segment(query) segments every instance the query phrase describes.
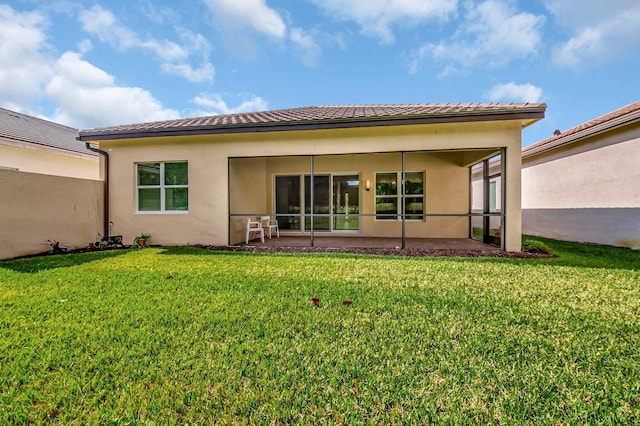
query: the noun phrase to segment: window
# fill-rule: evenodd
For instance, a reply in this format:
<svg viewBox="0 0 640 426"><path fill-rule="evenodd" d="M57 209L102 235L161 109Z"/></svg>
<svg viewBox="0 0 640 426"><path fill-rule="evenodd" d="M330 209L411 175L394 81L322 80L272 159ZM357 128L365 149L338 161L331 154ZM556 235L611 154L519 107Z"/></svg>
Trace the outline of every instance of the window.
<svg viewBox="0 0 640 426"><path fill-rule="evenodd" d="M383 172L381 173L376 173L375 195L376 213L376 220L397 220L401 219L402 195L402 185L397 184L402 181L402 172ZM422 215L424 212L424 172L405 172L405 212L407 220L422 220Z"/></svg>
<svg viewBox="0 0 640 426"><path fill-rule="evenodd" d="M188 162L171 162L159 163L137 163L137 206L139 212L188 211Z"/></svg>
<svg viewBox="0 0 640 426"><path fill-rule="evenodd" d="M360 227L360 176L356 174L314 174L313 197L313 230L318 231L358 231ZM280 229L303 231L311 230L311 175L276 175L275 180L275 207Z"/></svg>

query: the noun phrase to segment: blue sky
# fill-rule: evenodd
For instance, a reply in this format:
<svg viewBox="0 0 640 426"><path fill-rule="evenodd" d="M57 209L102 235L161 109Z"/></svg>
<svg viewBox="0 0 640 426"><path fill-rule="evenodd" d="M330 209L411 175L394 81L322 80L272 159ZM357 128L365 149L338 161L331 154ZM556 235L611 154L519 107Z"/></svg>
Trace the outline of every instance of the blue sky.
<svg viewBox="0 0 640 426"><path fill-rule="evenodd" d="M523 131L523 146L550 136L555 128L563 130L640 99L637 73L640 68L640 3L636 0L484 0L119 0L113 1L19 0L0 3L0 106L79 128L87 128L176 118L319 105L399 103L547 102L547 118Z"/></svg>

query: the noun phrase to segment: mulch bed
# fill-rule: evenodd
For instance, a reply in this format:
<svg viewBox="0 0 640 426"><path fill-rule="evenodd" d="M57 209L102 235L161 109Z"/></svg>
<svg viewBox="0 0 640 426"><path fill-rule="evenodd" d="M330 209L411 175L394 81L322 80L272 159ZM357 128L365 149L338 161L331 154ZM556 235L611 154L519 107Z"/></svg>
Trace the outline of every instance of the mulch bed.
<svg viewBox="0 0 640 426"><path fill-rule="evenodd" d="M299 246L264 246L239 245L235 246L198 246L210 250L241 252L260 253L343 253L388 256L431 257L463 257L467 258L488 257L511 258L550 258L555 256L546 253L534 252L507 252L499 250L473 250L451 249L401 249L379 248L343 248L321 247Z"/></svg>
<svg viewBox="0 0 640 426"><path fill-rule="evenodd" d="M380 248L364 248L348 247L344 248L299 246L264 246L242 245L229 246L195 245L195 247L216 251L259 253L271 253L275 254L282 253L288 254L303 253L340 253L366 255L418 257L441 257L474 258L486 257L503 258L552 258L556 256L541 252L507 252L499 250L474 250L452 249L402 249ZM37 254L26 255L17 257L11 260L59 254L81 253L94 251L127 250L133 248L129 246L119 245L98 249L90 247L55 252L51 251Z"/></svg>

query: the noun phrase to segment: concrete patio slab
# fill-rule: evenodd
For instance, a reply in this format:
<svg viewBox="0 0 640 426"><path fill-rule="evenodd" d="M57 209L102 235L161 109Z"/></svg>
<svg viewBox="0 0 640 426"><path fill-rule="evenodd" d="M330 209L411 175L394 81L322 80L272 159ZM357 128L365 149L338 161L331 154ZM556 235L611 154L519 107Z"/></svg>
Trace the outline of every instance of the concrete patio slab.
<svg viewBox="0 0 640 426"><path fill-rule="evenodd" d="M403 245L401 238L372 237L344 236L326 236L316 234L314 237L313 246L318 247L342 249L343 248L379 248L390 249L399 248ZM482 242L467 238L406 238L406 249L437 250L457 250L502 251L499 247L482 243ZM307 247L311 246L311 241L309 236L280 236L282 237L265 238L265 244L261 243L259 239L253 240L249 242L249 246L292 247ZM237 246L243 246L247 244L242 243Z"/></svg>

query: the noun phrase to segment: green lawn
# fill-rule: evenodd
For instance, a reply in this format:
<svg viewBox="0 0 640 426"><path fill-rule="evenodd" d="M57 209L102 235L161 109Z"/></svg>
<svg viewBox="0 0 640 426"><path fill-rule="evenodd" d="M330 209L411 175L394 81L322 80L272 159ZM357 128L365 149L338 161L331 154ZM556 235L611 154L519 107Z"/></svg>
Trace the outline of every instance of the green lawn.
<svg viewBox="0 0 640 426"><path fill-rule="evenodd" d="M196 423L411 424L432 422L458 424L631 424L640 422L640 251L544 241L558 257L544 260L502 259L394 258L347 255L271 255L215 252L194 248L159 248L52 256L0 262L0 424L95 424ZM311 298L321 299L317 308Z"/></svg>

